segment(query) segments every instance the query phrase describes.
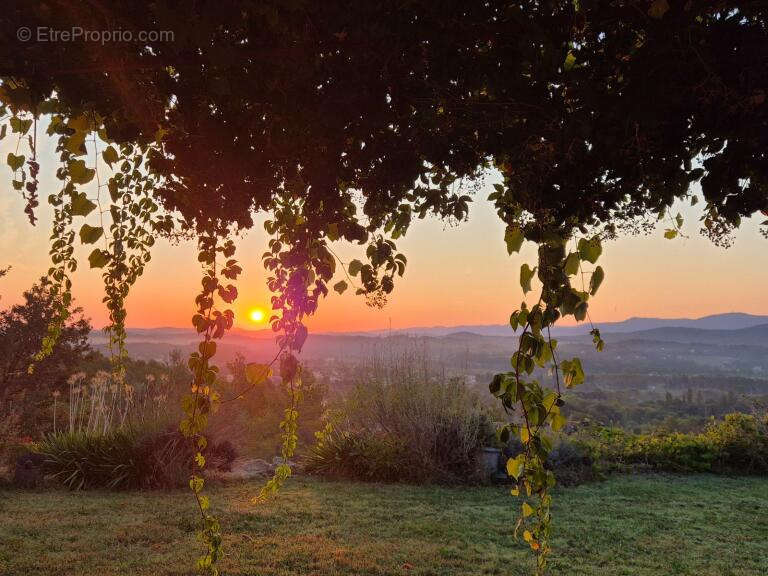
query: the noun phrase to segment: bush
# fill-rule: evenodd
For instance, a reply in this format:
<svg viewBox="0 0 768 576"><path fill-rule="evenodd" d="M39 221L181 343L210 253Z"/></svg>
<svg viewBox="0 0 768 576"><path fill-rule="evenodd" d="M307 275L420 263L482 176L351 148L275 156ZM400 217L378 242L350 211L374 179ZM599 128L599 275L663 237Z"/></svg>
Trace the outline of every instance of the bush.
<svg viewBox="0 0 768 576"><path fill-rule="evenodd" d="M129 431L120 430L101 435L93 435L82 432L72 432L51 434L36 446L36 451L44 457L43 463L44 471L69 489L107 488L126 488L140 485L140 474L139 463L140 457L139 444L135 435Z"/></svg>
<svg viewBox="0 0 768 576"><path fill-rule="evenodd" d="M546 463L546 467L554 472L558 483L567 486L577 485L593 480L598 476L595 465L588 447L580 443L564 438L558 438L548 456Z"/></svg>
<svg viewBox="0 0 768 576"><path fill-rule="evenodd" d="M764 474L768 473L768 414L759 417L740 413L727 414L723 421L710 424L702 435L716 452L716 457L713 463L713 468L717 471L731 473Z"/></svg>
<svg viewBox="0 0 768 576"><path fill-rule="evenodd" d="M644 469L682 473L699 472L750 474L768 474L768 423L764 417L735 413L727 415L724 420L711 422L702 434L669 433L649 434L631 434L619 429L599 427L591 429L586 435L581 434L580 439L588 449L593 460L606 470Z"/></svg>
<svg viewBox="0 0 768 576"><path fill-rule="evenodd" d="M45 473L70 489L82 489L103 488L107 489L166 488L185 485L194 467L194 459L196 451L179 431L171 429L156 431L142 431L126 428L102 434L91 434L84 432L67 432L49 435L33 449L43 457L43 469ZM212 442L204 452L210 470L228 470L236 456L234 449L228 442L217 444Z"/></svg>
<svg viewBox="0 0 768 576"><path fill-rule="evenodd" d="M426 370L414 369L413 359L405 358L403 362L380 366L368 375L369 381L360 384L331 410L328 429L318 435L318 441L309 454L306 464L307 471L321 475L363 480L452 483L479 479L478 454L486 435L487 410L460 379L442 379L429 374Z"/></svg>
<svg viewBox="0 0 768 576"><path fill-rule="evenodd" d="M393 482L406 477L406 462L409 456L403 444L384 435L371 435L360 432L355 433L329 428L321 434L319 441L310 453L306 465L306 471L323 476L370 481Z"/></svg>

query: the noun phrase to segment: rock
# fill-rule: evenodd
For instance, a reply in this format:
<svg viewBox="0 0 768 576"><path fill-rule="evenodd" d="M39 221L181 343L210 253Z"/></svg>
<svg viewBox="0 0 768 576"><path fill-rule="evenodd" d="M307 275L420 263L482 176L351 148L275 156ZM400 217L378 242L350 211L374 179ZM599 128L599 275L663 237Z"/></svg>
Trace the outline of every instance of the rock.
<svg viewBox="0 0 768 576"><path fill-rule="evenodd" d="M238 459L233 463L231 471L222 474L222 478L227 479L244 479L269 476L273 471L275 467L262 459Z"/></svg>

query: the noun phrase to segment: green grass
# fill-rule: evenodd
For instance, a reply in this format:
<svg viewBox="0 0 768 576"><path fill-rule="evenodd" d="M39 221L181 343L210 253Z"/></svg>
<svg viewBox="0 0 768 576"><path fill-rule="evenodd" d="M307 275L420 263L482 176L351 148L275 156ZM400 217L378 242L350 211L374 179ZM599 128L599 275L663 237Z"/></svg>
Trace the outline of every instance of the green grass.
<svg viewBox="0 0 768 576"><path fill-rule="evenodd" d="M520 575L531 573L532 559L525 546L511 540L514 521L513 498L502 488L446 488L338 483L296 479L273 502L259 506L249 503L258 485L244 484L217 488L211 492L225 528L226 557L222 562L223 573L260 576L413 575L457 576L489 574ZM713 576L768 574L768 479L703 476L627 476L556 492L552 575ZM197 550L194 534L193 498L187 493L30 492L2 491L0 495L0 575L188 575Z"/></svg>

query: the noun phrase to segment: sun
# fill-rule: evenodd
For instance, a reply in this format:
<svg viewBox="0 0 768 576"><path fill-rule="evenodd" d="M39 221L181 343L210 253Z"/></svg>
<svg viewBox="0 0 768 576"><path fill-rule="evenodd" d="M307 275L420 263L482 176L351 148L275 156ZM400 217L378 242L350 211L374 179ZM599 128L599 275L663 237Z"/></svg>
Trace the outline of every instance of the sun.
<svg viewBox="0 0 768 576"><path fill-rule="evenodd" d="M265 317L265 313L263 309L259 308L254 308L250 311L249 316L250 320L255 323L261 323Z"/></svg>

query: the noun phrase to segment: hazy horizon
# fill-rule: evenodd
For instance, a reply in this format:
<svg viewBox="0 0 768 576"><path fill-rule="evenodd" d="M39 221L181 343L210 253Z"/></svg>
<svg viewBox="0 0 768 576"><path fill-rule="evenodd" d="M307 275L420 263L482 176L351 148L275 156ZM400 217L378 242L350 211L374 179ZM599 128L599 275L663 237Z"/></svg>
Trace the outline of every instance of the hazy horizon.
<svg viewBox="0 0 768 576"><path fill-rule="evenodd" d="M736 311L725 312L693 317L633 316L618 320L606 321L594 321L595 325L618 324L627 323L633 321L656 321L663 322L678 321L691 322L714 318L734 316L752 317L760 319L757 325L768 324L768 314L753 314ZM402 332L412 330L455 329L481 327L504 327L508 325L503 322L496 323L482 323L442 324L406 326L391 329L394 332ZM172 325L140 326L134 325L128 325L125 330L144 330L148 331L175 330L194 331L194 326ZM315 333L324 334L343 334L376 333L385 332L389 329L376 329L366 330L316 330ZM234 328L235 332L273 333L270 327L265 325L258 326L238 326ZM590 326L589 322L576 323L570 318L568 322L557 323L557 327L568 328L574 328L582 326L586 329ZM108 325L94 326L93 330L97 332L103 331Z"/></svg>

